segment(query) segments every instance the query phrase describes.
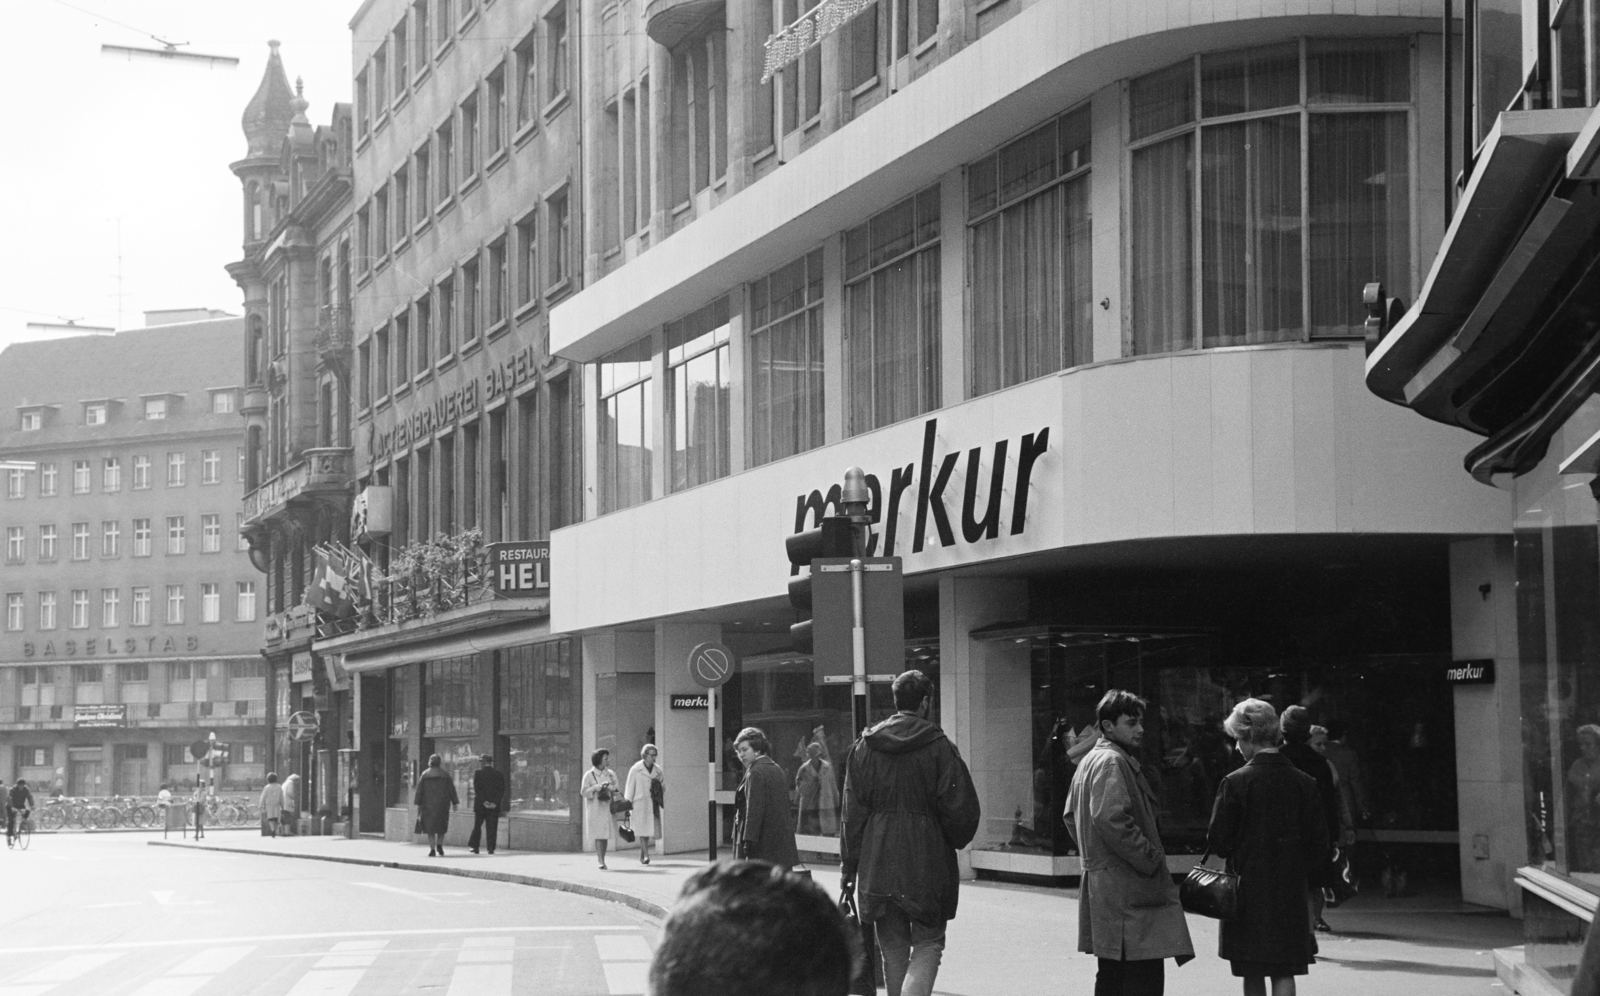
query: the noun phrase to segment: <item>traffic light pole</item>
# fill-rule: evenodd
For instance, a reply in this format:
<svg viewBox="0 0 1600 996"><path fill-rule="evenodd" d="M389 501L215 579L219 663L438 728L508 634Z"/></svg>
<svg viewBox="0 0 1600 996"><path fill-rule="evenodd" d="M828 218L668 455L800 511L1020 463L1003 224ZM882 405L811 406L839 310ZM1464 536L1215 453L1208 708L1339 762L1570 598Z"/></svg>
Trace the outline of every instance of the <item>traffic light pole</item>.
<svg viewBox="0 0 1600 996"><path fill-rule="evenodd" d="M869 718L864 619L864 566L862 560L858 557L851 560L849 566L851 581L853 618L851 636L852 658L853 723L853 741L865 732Z"/></svg>

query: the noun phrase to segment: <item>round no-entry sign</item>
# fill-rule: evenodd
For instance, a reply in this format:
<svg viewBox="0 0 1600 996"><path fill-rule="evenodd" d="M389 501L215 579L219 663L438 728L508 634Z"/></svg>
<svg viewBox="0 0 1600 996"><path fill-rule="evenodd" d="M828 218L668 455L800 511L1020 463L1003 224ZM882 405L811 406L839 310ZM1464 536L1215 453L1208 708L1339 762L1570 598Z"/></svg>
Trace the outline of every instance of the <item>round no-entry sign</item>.
<svg viewBox="0 0 1600 996"><path fill-rule="evenodd" d="M285 728L292 740L299 741L311 740L317 733L319 724L315 714L308 711L299 711L292 714L286 722Z"/></svg>
<svg viewBox="0 0 1600 996"><path fill-rule="evenodd" d="M688 669L690 678L700 687L710 689L718 687L725 683L732 675L737 659L733 651L724 645L715 641L702 643L694 647L689 654Z"/></svg>

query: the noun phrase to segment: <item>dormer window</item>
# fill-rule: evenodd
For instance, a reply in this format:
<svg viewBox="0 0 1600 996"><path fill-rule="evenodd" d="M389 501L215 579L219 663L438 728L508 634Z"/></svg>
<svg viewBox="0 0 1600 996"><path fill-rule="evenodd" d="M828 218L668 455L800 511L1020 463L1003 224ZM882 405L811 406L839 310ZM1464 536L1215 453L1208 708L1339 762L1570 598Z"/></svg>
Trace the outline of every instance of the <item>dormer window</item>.
<svg viewBox="0 0 1600 996"><path fill-rule="evenodd" d="M33 410L24 410L21 414L21 422L20 427L22 431L37 431L42 429L43 418L43 414L41 410L35 409Z"/></svg>
<svg viewBox="0 0 1600 996"><path fill-rule="evenodd" d="M167 418L167 398L148 398L144 400L144 419L149 420L161 420Z"/></svg>
<svg viewBox="0 0 1600 996"><path fill-rule="evenodd" d="M85 404L85 425L93 426L104 425L107 421L108 406L106 402L90 402Z"/></svg>
<svg viewBox="0 0 1600 996"><path fill-rule="evenodd" d="M233 388L211 390L211 413L216 414L227 414L236 411L236 394Z"/></svg>

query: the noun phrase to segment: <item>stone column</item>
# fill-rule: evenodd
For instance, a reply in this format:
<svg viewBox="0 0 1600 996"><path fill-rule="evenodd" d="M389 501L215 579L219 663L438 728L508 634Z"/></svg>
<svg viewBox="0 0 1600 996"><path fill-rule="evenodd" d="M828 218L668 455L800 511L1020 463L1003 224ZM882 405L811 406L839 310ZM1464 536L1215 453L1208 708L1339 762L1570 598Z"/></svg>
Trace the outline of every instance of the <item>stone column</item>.
<svg viewBox="0 0 1600 996"><path fill-rule="evenodd" d="M707 844L707 816L706 717L703 709L671 711L670 694L700 691L688 676L688 653L699 643L721 640L721 625L660 622L656 626L656 716L657 744L667 784L660 852L703 852ZM719 692L718 705L720 724L721 696Z"/></svg>

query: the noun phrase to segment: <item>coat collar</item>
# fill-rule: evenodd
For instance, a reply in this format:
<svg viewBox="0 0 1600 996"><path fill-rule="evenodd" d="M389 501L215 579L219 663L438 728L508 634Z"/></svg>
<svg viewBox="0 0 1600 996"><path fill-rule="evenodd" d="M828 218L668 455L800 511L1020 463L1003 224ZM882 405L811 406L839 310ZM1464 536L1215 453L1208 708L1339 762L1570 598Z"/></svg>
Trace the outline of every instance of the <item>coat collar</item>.
<svg viewBox="0 0 1600 996"><path fill-rule="evenodd" d="M1115 752L1131 765L1136 773L1142 773L1141 763L1118 744L1108 738L1102 737L1092 750L1097 751L1106 750Z"/></svg>
<svg viewBox="0 0 1600 996"><path fill-rule="evenodd" d="M1292 762L1279 751L1261 752L1253 756L1247 765L1292 765Z"/></svg>

